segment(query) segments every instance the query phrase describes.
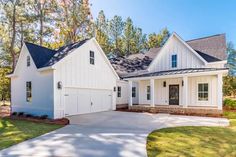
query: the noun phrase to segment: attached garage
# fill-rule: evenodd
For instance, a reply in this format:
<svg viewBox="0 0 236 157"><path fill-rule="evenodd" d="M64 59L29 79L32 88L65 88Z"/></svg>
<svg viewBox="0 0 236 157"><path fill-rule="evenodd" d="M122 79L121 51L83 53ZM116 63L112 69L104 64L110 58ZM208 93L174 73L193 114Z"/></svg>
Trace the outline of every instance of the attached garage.
<svg viewBox="0 0 236 157"><path fill-rule="evenodd" d="M66 88L65 91L65 114L66 116L79 114L83 114L96 112L107 111L112 110L112 92L111 90L101 89L91 89L71 88Z"/></svg>

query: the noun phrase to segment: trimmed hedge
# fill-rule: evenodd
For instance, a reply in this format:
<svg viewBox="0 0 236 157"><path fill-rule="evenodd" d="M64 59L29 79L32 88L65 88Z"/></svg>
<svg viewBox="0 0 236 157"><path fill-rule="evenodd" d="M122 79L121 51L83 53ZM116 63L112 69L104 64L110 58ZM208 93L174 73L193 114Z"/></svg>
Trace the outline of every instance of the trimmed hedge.
<svg viewBox="0 0 236 157"><path fill-rule="evenodd" d="M224 106L228 109L236 109L236 100L231 100L233 99L226 98L224 101Z"/></svg>

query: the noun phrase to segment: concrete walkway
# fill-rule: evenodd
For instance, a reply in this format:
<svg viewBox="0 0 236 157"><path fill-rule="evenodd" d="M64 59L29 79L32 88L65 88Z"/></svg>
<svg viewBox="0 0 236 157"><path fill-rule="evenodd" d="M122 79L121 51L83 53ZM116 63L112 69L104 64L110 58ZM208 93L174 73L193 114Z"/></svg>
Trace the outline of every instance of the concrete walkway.
<svg viewBox="0 0 236 157"><path fill-rule="evenodd" d="M177 116L165 114L132 113L111 111L112 112L103 112L69 117L72 124L44 135L21 143L4 150L0 151L0 156L18 156L22 157L29 156L36 156L40 157L47 156L94 157L92 156L101 157L142 157L146 156L146 137L151 131L162 128L178 126L228 126L229 124L228 120L223 118L212 118L188 116Z"/></svg>

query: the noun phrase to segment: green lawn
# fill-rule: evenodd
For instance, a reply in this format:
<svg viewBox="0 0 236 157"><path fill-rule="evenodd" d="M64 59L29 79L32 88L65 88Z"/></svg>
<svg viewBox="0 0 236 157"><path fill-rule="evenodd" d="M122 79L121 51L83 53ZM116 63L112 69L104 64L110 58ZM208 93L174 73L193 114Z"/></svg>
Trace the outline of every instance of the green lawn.
<svg viewBox="0 0 236 157"><path fill-rule="evenodd" d="M12 120L5 118L0 118L0 150L6 148L10 146L18 143L38 136L62 127L61 125L54 125L50 124L36 123L27 121L19 120Z"/></svg>
<svg viewBox="0 0 236 157"><path fill-rule="evenodd" d="M226 128L222 127L183 127L167 128L158 130L153 132L148 136L147 141L147 152L149 157L160 156L170 157L181 156L181 157L188 156L202 156L207 157L236 156L236 112L224 112L225 117L230 118L231 126Z"/></svg>

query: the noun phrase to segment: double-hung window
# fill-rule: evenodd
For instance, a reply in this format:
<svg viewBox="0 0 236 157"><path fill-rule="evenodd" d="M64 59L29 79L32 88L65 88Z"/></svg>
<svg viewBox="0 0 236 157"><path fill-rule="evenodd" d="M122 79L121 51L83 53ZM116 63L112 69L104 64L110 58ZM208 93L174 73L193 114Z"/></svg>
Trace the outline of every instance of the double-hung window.
<svg viewBox="0 0 236 157"><path fill-rule="evenodd" d="M94 51L90 51L90 64L94 65L95 63Z"/></svg>
<svg viewBox="0 0 236 157"><path fill-rule="evenodd" d="M136 97L136 87L132 87L132 97Z"/></svg>
<svg viewBox="0 0 236 157"><path fill-rule="evenodd" d="M147 86L147 100L150 100L151 96L150 90L150 86Z"/></svg>
<svg viewBox="0 0 236 157"><path fill-rule="evenodd" d="M26 100L27 102L31 102L32 100L32 84L29 80L27 83L26 81Z"/></svg>
<svg viewBox="0 0 236 157"><path fill-rule="evenodd" d="M30 56L27 56L27 67L31 66L30 65Z"/></svg>
<svg viewBox="0 0 236 157"><path fill-rule="evenodd" d="M171 56L171 66L172 68L176 68L177 66L177 54L175 54Z"/></svg>
<svg viewBox="0 0 236 157"><path fill-rule="evenodd" d="M198 86L198 100L201 101L208 101L209 90L207 89L209 89L208 84L209 83L199 83Z"/></svg>
<svg viewBox="0 0 236 157"><path fill-rule="evenodd" d="M121 97L121 87L119 85L117 88L117 97Z"/></svg>

